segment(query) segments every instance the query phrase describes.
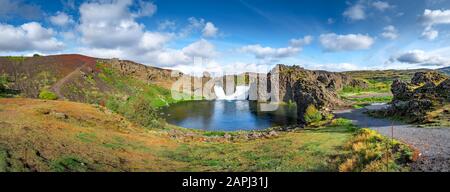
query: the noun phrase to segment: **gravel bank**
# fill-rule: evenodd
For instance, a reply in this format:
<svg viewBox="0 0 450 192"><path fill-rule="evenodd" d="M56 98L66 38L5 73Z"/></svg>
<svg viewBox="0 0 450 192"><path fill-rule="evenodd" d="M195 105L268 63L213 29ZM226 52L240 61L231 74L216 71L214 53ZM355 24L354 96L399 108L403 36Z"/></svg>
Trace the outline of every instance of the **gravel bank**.
<svg viewBox="0 0 450 192"><path fill-rule="evenodd" d="M361 127L367 127L376 130L386 136L391 137L393 132L393 137L411 145L418 149L421 153L419 160L412 165L413 171L433 171L450 172L450 128L419 128L413 125L410 125L385 119L374 118L369 116L364 113L365 111L380 108L386 106L380 105L362 109L352 109L335 111L336 116L352 120L355 124Z"/></svg>

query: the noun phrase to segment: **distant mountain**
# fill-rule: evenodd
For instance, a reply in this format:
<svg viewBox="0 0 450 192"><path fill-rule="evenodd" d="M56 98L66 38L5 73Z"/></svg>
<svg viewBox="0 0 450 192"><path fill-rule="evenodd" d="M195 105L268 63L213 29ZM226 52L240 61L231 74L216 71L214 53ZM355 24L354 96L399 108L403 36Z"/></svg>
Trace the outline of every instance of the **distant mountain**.
<svg viewBox="0 0 450 192"><path fill-rule="evenodd" d="M439 69L439 71L440 71L448 75L450 75L450 66L448 67L447 67Z"/></svg>

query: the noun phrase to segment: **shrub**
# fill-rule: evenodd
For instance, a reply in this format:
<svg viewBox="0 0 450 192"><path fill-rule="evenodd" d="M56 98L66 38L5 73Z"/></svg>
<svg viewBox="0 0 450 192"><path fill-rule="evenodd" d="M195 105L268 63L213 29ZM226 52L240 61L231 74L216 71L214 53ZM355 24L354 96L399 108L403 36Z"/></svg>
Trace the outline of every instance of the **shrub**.
<svg viewBox="0 0 450 192"><path fill-rule="evenodd" d="M304 118L307 123L312 123L317 122L321 120L322 120L322 114L318 111L314 105L309 105L306 110L306 113L304 114Z"/></svg>
<svg viewBox="0 0 450 192"><path fill-rule="evenodd" d="M58 98L56 94L52 92L47 90L44 90L40 92L39 97L40 99L49 100L56 100Z"/></svg>
<svg viewBox="0 0 450 192"><path fill-rule="evenodd" d="M6 75L0 75L0 91L4 91L7 87L8 79Z"/></svg>
<svg viewBox="0 0 450 192"><path fill-rule="evenodd" d="M398 141L387 138L381 135L376 131L368 129L359 129L345 146L345 149L352 151L339 166L339 171L349 172L350 171L365 171L369 172L384 171L403 171L407 170L407 164L413 161L417 152L412 149L408 146Z"/></svg>
<svg viewBox="0 0 450 192"><path fill-rule="evenodd" d="M138 97L131 100L128 104L128 108L125 112L125 116L134 122L135 122L145 127L152 128L162 128L162 124L158 114L158 110L154 107L151 105L150 101L149 101L142 97Z"/></svg>

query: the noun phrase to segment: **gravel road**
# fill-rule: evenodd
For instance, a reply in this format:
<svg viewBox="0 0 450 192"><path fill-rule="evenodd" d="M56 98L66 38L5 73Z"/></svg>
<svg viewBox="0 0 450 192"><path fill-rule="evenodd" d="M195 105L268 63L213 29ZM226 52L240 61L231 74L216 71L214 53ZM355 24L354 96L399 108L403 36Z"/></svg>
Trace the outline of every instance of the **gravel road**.
<svg viewBox="0 0 450 192"><path fill-rule="evenodd" d="M412 171L431 171L450 172L450 128L420 128L416 126L390 120L371 117L364 113L366 110L374 110L386 107L386 105L375 105L360 109L351 109L335 111L336 116L352 120L357 125L361 127L367 127L377 131L386 136L391 137L393 132L393 137L411 145L418 149L421 153L419 160L412 165Z"/></svg>

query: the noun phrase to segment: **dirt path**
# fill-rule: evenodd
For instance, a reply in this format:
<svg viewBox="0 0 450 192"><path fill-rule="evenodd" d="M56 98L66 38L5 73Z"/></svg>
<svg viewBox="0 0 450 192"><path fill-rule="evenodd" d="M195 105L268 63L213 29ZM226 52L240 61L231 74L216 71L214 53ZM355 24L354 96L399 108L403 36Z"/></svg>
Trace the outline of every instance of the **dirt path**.
<svg viewBox="0 0 450 192"><path fill-rule="evenodd" d="M75 77L81 75L81 69L86 65L83 65L77 68L66 76L61 79L53 85L51 89L53 90L60 100L61 99L65 99L64 95L61 92L61 88L66 82Z"/></svg>
<svg viewBox="0 0 450 192"><path fill-rule="evenodd" d="M361 127L367 127L376 130L386 136L391 137L393 132L393 137L407 143L417 148L421 153L419 160L412 165L413 171L439 171L446 172L450 171L450 128L420 128L416 126L384 119L374 118L367 115L364 112L368 110L372 110L385 107L383 104L378 106L371 106L367 108L359 109L351 109L335 111L336 116L352 120L355 124Z"/></svg>

